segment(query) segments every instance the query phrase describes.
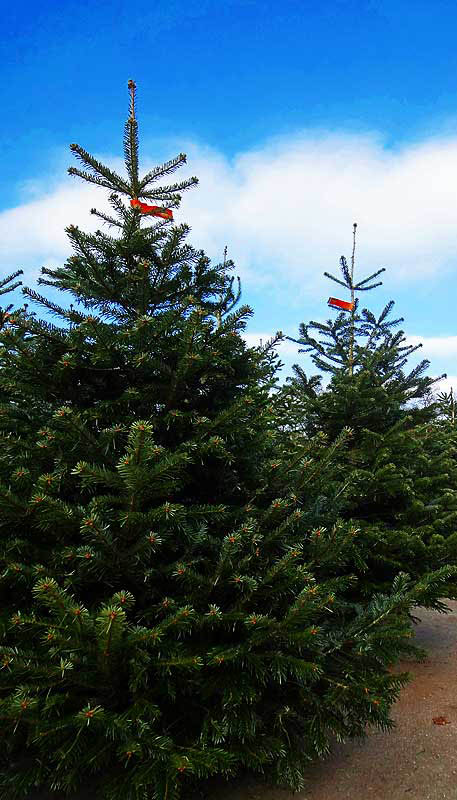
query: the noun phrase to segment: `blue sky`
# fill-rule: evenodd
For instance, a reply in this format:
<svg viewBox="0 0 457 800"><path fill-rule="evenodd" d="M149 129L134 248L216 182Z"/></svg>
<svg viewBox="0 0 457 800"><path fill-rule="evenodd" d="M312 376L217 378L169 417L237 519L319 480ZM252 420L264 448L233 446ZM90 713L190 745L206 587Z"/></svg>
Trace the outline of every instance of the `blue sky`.
<svg viewBox="0 0 457 800"><path fill-rule="evenodd" d="M457 8L454 2L335 0L330 2L238 0L172 0L158 4L67 2L21 3L3 10L0 52L3 123L0 133L3 192L0 201L0 276L24 268L23 283L65 306L71 301L46 287L36 287L40 266L61 264L68 254L63 228L72 222L90 228L89 207L104 205L103 191L76 186L65 170L73 162L67 146L74 141L113 165L122 155L122 132L128 104L126 81L133 77L138 85L138 111L144 169L184 150L190 158L183 175L197 174L201 185L184 198L179 219L192 224L191 242L218 260L226 243L243 280L244 298L256 311L247 331L252 342L279 329L295 336L299 322L335 316L325 305L329 294L347 298L321 274L326 270L337 274L340 254L350 255L353 221L358 221L357 272L360 279L384 265L383 287L360 297L376 314L390 298L396 300L395 315L405 317L402 327L412 342L424 341L420 356L431 359L430 375L449 373L449 385L457 385L455 310L455 280L457 273L457 51L455 47ZM296 358L291 347L282 350L287 374ZM54 319L36 305L31 306L42 318ZM22 303L20 290L7 298ZM302 356L297 358L306 368L310 362Z"/></svg>

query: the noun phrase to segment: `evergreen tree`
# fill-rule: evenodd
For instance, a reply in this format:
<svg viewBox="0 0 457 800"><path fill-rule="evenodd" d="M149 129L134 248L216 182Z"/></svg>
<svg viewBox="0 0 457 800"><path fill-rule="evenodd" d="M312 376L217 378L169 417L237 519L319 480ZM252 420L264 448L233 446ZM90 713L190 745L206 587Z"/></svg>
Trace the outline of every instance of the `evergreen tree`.
<svg viewBox="0 0 457 800"><path fill-rule="evenodd" d="M454 535L457 524L457 476L455 461L455 441L434 425L439 409L439 402L429 402L432 386L445 375L434 379L423 375L430 362L424 359L406 375L403 370L408 358L422 345L406 345L403 330L393 331L404 318L388 320L395 302L389 301L378 318L366 307L359 313L355 292L373 289L381 283L370 284L383 270L379 270L358 283L354 282L355 227L350 268L343 256L340 261L344 281L323 273L351 291L352 309L349 313L341 312L326 324L315 322L300 325L300 339L290 339L302 345L299 352L309 353L315 365L332 376L327 388L322 391L319 375L309 379L299 364L294 367L294 375L279 402L289 410L289 426L304 436L314 436L320 431L332 442L346 426L351 428L352 436L339 464L342 479L351 486L351 492L339 506L339 514L363 527L366 550L365 578L360 585L368 595L374 590L389 587L397 571L406 571L418 578L444 563L456 563L457 550ZM451 537L447 547L437 548L436 535ZM451 597L457 588L453 585L446 588ZM320 338L311 335L313 328Z"/></svg>
<svg viewBox="0 0 457 800"><path fill-rule="evenodd" d="M75 144L71 148L86 168L69 172L108 189L114 216L93 212L120 231L119 238L68 228L74 252L62 269L43 269L41 282L71 293L98 316L61 307L25 287L23 293L72 326L68 329L37 320L25 310L15 310L0 333L0 583L3 600L0 612L1 791L9 799L24 798L34 786L68 794L90 779L104 800L172 800L182 788L214 775L234 775L241 769L269 771L275 780L300 789L308 760L328 752L330 738L363 735L367 722L390 729L389 710L407 676L390 674L389 667L399 655L419 652L410 642L409 609L434 597L451 572L445 568L417 584L400 575L388 591L360 607L345 598L355 579L346 567L358 559L358 532L348 521L320 527L320 498L339 448L345 446L347 431L328 449L320 439L283 441L270 401L278 364L273 341L262 348L247 348L240 334L251 311L245 306L235 309L240 294L230 275L231 262L213 266L205 255L184 242L189 228L161 221L142 227L142 208L122 200L153 200L178 209L180 193L195 183L195 179L159 188L151 186L185 162L184 154L139 178L135 88L130 82L131 106L124 139L127 178L118 175Z"/></svg>
<svg viewBox="0 0 457 800"><path fill-rule="evenodd" d="M436 399L440 413L440 418L447 422L449 426L452 430L455 426L456 420L456 408L455 399L452 386L449 393L443 392L437 394Z"/></svg>
<svg viewBox="0 0 457 800"><path fill-rule="evenodd" d="M406 404L427 397L433 385L446 375L433 379L422 374L431 363L424 359L406 376L402 370L411 355L423 345L404 345L406 338L403 332L392 330L405 319L388 320L395 301L389 301L377 320L369 309L365 308L358 314L359 300L355 292L369 291L381 285L381 281L368 285L386 269L380 269L358 283L354 283L355 248L357 223L353 225L353 245L350 269L344 255L339 260L344 281L324 271L326 276L351 292L352 311L339 313L335 320L328 319L325 324L313 321L308 324L302 323L299 328L300 338L285 337L301 345L299 352L308 353L316 367L333 375L328 390L338 387L334 394L329 391L322 393L320 385L321 375L308 379L300 365L293 366L295 377L288 380L292 387L299 390L299 394L308 396L307 432L312 433L322 429L332 438L347 424L354 429L356 442L358 431L366 427L381 432L387 430L397 421L406 417ZM411 419L409 427L434 419L436 406L430 405L425 409L416 406L408 409ZM313 425L313 397L320 396L317 413L318 423ZM318 339L311 335L312 328L325 338Z"/></svg>
<svg viewBox="0 0 457 800"><path fill-rule="evenodd" d="M411 526L416 524L419 534L430 542L429 549L431 554L430 563L434 565L457 563L457 532L455 495L452 489L456 486L457 432L455 426L455 400L452 387L449 393L441 392L436 395L431 394L429 402L435 404L437 411L435 419L418 434L423 441L423 447L427 448L428 464L427 474L422 480L422 496L416 506L417 512L416 520L409 518ZM447 472L447 482L439 478L444 468ZM424 519L424 510L428 513Z"/></svg>

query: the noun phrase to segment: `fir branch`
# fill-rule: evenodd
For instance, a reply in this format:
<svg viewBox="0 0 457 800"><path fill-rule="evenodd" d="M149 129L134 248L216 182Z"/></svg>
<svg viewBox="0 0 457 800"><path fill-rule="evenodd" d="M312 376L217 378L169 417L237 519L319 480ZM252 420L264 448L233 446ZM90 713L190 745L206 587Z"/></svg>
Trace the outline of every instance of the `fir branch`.
<svg viewBox="0 0 457 800"><path fill-rule="evenodd" d="M376 277L383 272L386 271L386 268L381 268L381 269L374 273L370 276L363 280L358 283L354 288L360 289L361 286L368 281ZM379 283L375 286L382 285L382 282Z"/></svg>
<svg viewBox="0 0 457 800"><path fill-rule="evenodd" d="M78 176L89 182L109 188L114 191L118 191L133 197L132 188L118 175L93 157L83 148L76 144L71 144L70 148L76 157L84 164L92 170L93 174L85 172L73 167L68 168L68 174Z"/></svg>
<svg viewBox="0 0 457 800"><path fill-rule="evenodd" d="M343 275L346 281L346 287L352 289L353 287L352 280L347 263L345 256L341 256L340 260L340 264Z"/></svg>
<svg viewBox="0 0 457 800"><path fill-rule="evenodd" d="M383 284L381 283L383 282L378 282L378 283L371 285L373 286L361 287L360 285L356 287L354 287L354 290L361 291L365 291L373 289Z"/></svg>
<svg viewBox="0 0 457 800"><path fill-rule="evenodd" d="M24 270L19 270L14 273L8 276L3 279L0 279L0 296L7 293L12 291L21 285L23 283L20 281L11 286L6 288L6 284L15 279L19 274L24 274Z"/></svg>
<svg viewBox="0 0 457 800"><path fill-rule="evenodd" d="M185 154L181 153L176 157L160 166L156 167L145 175L139 184L139 192L141 196L145 196L144 191L149 184L156 181L159 178L172 174L174 172L187 162L187 158ZM176 184L167 191L180 191L191 185L195 185L199 182L195 176L182 183Z"/></svg>
<svg viewBox="0 0 457 800"><path fill-rule="evenodd" d="M91 214L96 216L104 222L110 225L115 226L121 229L123 228L123 224L117 220L110 216L102 212L97 211L95 208L91 208L90 211Z"/></svg>
<svg viewBox="0 0 457 800"><path fill-rule="evenodd" d="M68 310L64 309L46 298L38 294L33 290L32 290L27 287L22 288L22 293L27 296L31 299L40 304L45 306L56 316L66 318L68 314ZM43 283L47 283L38 278L38 284ZM49 274L49 272L43 268L42 271ZM54 286L56 284L50 284Z"/></svg>
<svg viewBox="0 0 457 800"><path fill-rule="evenodd" d="M327 277L336 282L345 288L348 288L347 283L344 282L331 275L330 273L326 272L322 273Z"/></svg>

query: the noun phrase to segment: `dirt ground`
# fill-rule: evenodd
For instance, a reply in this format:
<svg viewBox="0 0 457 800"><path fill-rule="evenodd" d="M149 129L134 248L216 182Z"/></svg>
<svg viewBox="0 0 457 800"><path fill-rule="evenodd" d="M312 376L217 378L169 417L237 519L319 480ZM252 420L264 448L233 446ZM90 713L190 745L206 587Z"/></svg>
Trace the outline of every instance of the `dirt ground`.
<svg viewBox="0 0 457 800"><path fill-rule="evenodd" d="M229 783L218 783L208 793L209 800L457 800L457 601L446 601L453 613L445 614L419 609L414 614L422 620L416 627L416 642L428 651L429 659L423 663L404 661L396 665L395 672L408 671L415 677L402 692L391 714L397 726L393 732L372 732L365 741L351 741L343 745L337 745L329 758L310 769L308 786L303 792L295 793L267 785L256 779L244 779ZM40 792L30 796L29 800L64 800L60 795ZM89 788L66 800L94 800L94 793ZM443 717L446 724L436 724L432 721Z"/></svg>

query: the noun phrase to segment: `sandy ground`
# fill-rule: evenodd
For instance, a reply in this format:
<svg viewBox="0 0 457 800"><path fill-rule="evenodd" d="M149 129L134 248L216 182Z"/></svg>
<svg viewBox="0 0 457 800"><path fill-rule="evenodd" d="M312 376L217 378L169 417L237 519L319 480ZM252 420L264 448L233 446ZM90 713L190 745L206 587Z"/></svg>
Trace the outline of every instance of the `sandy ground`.
<svg viewBox="0 0 457 800"><path fill-rule="evenodd" d="M336 745L330 758L310 768L308 787L298 794L267 785L254 778L244 779L229 783L217 781L206 796L211 800L457 800L457 601L446 601L453 612L445 615L422 609L416 610L415 615L421 619L416 629L416 642L428 651L429 659L423 663L404 661L396 665L395 672L408 671L415 677L403 691L391 714L397 726L393 732L372 732L365 741L351 741L343 745ZM62 795L41 792L31 795L29 800L64 800ZM66 800L96 800L93 792L87 789ZM433 718L445 717L446 724L434 724Z"/></svg>

